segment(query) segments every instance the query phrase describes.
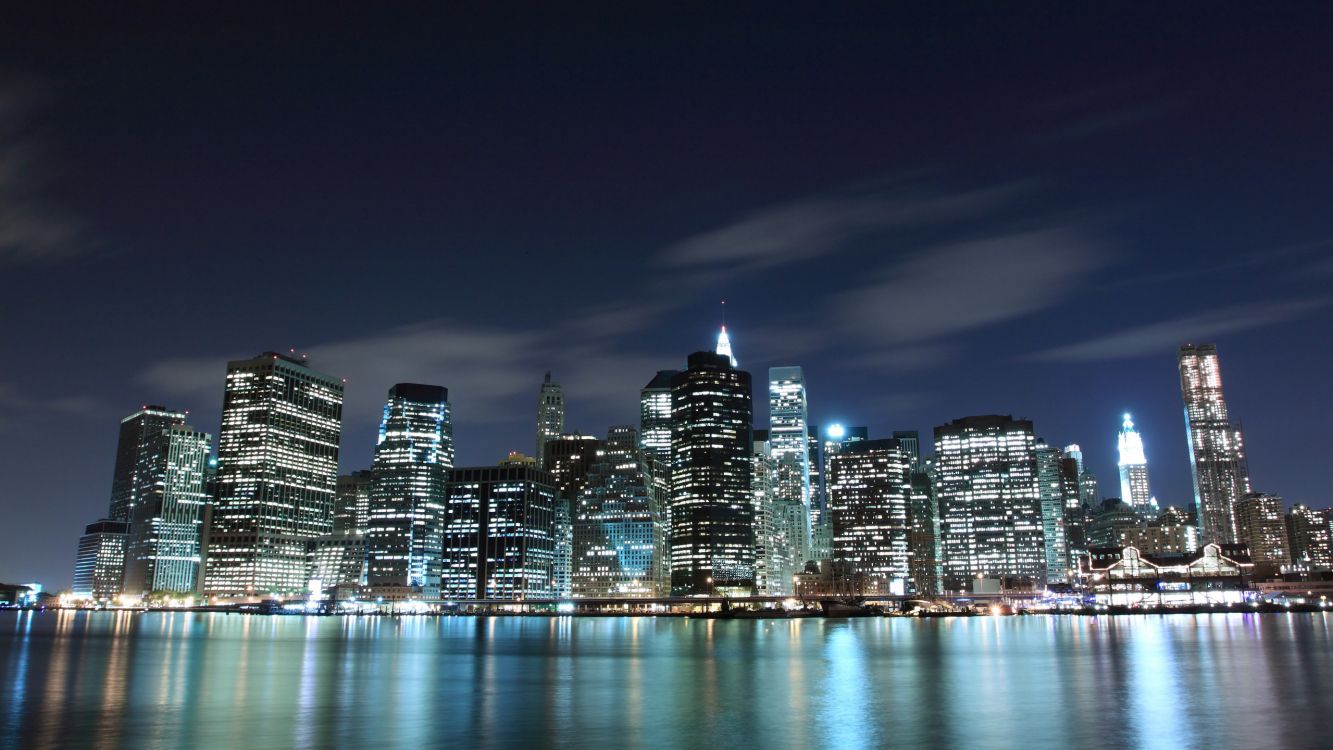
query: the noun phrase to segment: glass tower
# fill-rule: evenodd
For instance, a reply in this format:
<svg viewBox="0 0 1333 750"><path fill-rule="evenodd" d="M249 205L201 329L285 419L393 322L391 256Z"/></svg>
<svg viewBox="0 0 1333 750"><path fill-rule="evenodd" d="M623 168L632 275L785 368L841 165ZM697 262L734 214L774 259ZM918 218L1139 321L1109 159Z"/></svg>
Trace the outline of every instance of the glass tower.
<svg viewBox="0 0 1333 750"><path fill-rule="evenodd" d="M344 389L342 380L311 369L302 358L268 351L252 359L228 362L218 447L217 502L211 517L204 574L204 594L221 597L255 597L302 594L308 582L306 548L309 539L331 533L337 473Z"/></svg>
<svg viewBox="0 0 1333 750"><path fill-rule="evenodd" d="M802 368L798 366L769 368L769 400L770 422L768 443L773 462L793 464L795 471L781 472L775 489L777 501L800 504L806 517L799 538L791 540L793 547L790 554L803 560L807 558L810 544L811 470L810 463L807 393Z"/></svg>
<svg viewBox="0 0 1333 750"><path fill-rule="evenodd" d="M657 372L653 379L640 390L640 422L639 435L641 449L646 457L669 464L671 455L671 436L672 432L671 411L671 380L678 372L674 370L663 370Z"/></svg>
<svg viewBox="0 0 1333 750"><path fill-rule="evenodd" d="M446 387L401 382L390 389L384 410L373 463L366 537L368 560L367 581L375 595L386 599L419 598L435 599L439 597L444 514L449 469L453 467L452 423Z"/></svg>
<svg viewBox="0 0 1333 750"><path fill-rule="evenodd" d="M144 406L141 410L124 418L121 422L112 485L109 519L130 522L134 515L133 510L140 494L149 491L155 484L153 477L160 462L149 444L157 440L165 428L186 424L186 414L158 406Z"/></svg>
<svg viewBox="0 0 1333 750"><path fill-rule="evenodd" d="M1156 500L1151 494L1148 478L1148 471L1142 436L1133 423L1131 415L1127 412L1123 417L1122 425L1118 440L1119 468L1122 500L1145 517L1155 517L1159 511Z"/></svg>
<svg viewBox="0 0 1333 750"><path fill-rule="evenodd" d="M1194 511L1202 543L1235 543L1237 539L1235 504L1251 490L1241 428L1230 421L1223 393L1218 354L1215 344L1181 346L1178 359L1194 487Z"/></svg>
<svg viewBox="0 0 1333 750"><path fill-rule="evenodd" d="M936 491L940 508L946 589L967 590L975 577L1013 577L1038 583L1045 580L1046 555L1040 497L1038 490L1037 463L1032 422L1005 416L992 415L963 418L935 428Z"/></svg>
<svg viewBox="0 0 1333 750"><path fill-rule="evenodd" d="M670 548L673 594L749 593L754 585L754 522L751 479L752 390L750 373L733 368L730 355L704 351L689 355L688 368L672 377L672 435Z"/></svg>
<svg viewBox="0 0 1333 750"><path fill-rule="evenodd" d="M201 524L207 503L206 474L212 446L212 436L182 424L168 426L141 444L136 480L137 484L127 540L124 593L143 598L155 592L192 593L196 590L201 556Z"/></svg>
<svg viewBox="0 0 1333 750"><path fill-rule="evenodd" d="M1066 485L1061 467L1062 453L1059 448L1047 445L1044 440L1038 439L1035 448L1038 479L1038 492L1040 500L1045 548L1045 561L1047 572L1047 583L1066 583L1069 557L1067 546L1066 521Z"/></svg>

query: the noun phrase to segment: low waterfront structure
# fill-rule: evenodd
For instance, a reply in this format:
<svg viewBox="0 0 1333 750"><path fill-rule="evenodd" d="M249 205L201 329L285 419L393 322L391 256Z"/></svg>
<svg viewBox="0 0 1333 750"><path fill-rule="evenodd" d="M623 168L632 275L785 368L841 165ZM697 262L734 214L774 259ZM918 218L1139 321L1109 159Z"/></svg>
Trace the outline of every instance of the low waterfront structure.
<svg viewBox="0 0 1333 750"><path fill-rule="evenodd" d="M1132 546L1092 549L1081 572L1087 587L1094 595L1098 603L1119 606L1147 606L1243 602L1246 598L1247 577L1253 566L1245 545L1205 544L1196 554L1149 556Z"/></svg>

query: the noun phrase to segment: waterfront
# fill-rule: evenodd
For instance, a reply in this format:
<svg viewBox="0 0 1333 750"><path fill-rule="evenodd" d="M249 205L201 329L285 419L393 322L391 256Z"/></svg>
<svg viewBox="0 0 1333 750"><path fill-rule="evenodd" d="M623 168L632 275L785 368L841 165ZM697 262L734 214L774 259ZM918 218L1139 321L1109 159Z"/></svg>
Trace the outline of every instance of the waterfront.
<svg viewBox="0 0 1333 750"><path fill-rule="evenodd" d="M97 613L65 611L0 613L0 710L4 747L392 747L471 746L770 747L1324 747L1329 745L1327 714L1333 707L1333 617L1324 614L1085 617L727 621L668 618L305 618L186 613Z"/></svg>

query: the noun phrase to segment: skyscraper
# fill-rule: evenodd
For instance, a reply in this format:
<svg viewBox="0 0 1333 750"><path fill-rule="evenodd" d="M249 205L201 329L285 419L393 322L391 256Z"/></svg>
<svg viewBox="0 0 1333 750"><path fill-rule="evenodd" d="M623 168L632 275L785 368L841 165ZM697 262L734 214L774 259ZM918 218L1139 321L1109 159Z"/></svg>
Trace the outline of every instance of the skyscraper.
<svg viewBox="0 0 1333 750"><path fill-rule="evenodd" d="M1130 414L1125 413L1118 439L1119 467L1122 500L1139 513L1147 517L1155 517L1159 511L1155 497L1151 494L1148 478L1148 471L1143 442L1141 435L1135 427Z"/></svg>
<svg viewBox="0 0 1333 750"><path fill-rule="evenodd" d="M155 443L165 428L186 424L186 414L161 406L144 406L142 409L124 418L121 422L112 485L109 516L111 520L130 522L133 517L133 509L139 495L150 490L156 484L152 477L159 463L156 453L150 449L150 443Z"/></svg>
<svg viewBox="0 0 1333 750"><path fill-rule="evenodd" d="M551 381L551 373L547 372L539 391L537 420L536 459L538 468L544 468L545 445L547 441L561 435L564 430L564 400L561 386Z"/></svg>
<svg viewBox="0 0 1333 750"><path fill-rule="evenodd" d="M336 483L344 387L341 380L311 369L302 358L268 351L252 359L228 362L218 453L218 500L211 517L204 581L205 595L232 597L300 594L307 585L307 540L331 533Z"/></svg>
<svg viewBox="0 0 1333 750"><path fill-rule="evenodd" d="M452 421L446 387L401 382L389 389L374 456L366 537L368 562L367 581L375 595L387 599L422 598L433 599L439 597L445 500L447 496L448 471L453 465Z"/></svg>
<svg viewBox="0 0 1333 750"><path fill-rule="evenodd" d="M911 502L911 458L897 439L855 441L848 444L828 459L827 482L832 531L833 560L848 564L852 572L862 573L869 579L879 579L891 593L905 593L913 587L908 582L912 570L911 559L909 510Z"/></svg>
<svg viewBox="0 0 1333 750"><path fill-rule="evenodd" d="M553 598L552 571L554 563L554 505L556 493L551 475L526 462L518 461L491 467L455 468L450 473L444 545L444 570L441 596L464 599L481 598L524 600Z"/></svg>
<svg viewBox="0 0 1333 750"><path fill-rule="evenodd" d="M665 529L665 499L660 487L653 482L649 466L640 450L637 430L630 426L613 426L599 449L574 506L573 529L573 595L577 597L649 597L665 595L669 590L669 567L666 563Z"/></svg>
<svg viewBox="0 0 1333 750"><path fill-rule="evenodd" d="M1297 504L1291 508L1286 517L1286 526L1289 543L1289 551L1292 563L1308 570L1328 570L1333 567L1333 529L1330 525L1327 515L1313 510L1309 506Z"/></svg>
<svg viewBox="0 0 1333 750"><path fill-rule="evenodd" d="M372 472L368 470L358 470L337 478L336 487L334 522L333 531L337 533L347 533L364 534L368 526Z"/></svg>
<svg viewBox="0 0 1333 750"><path fill-rule="evenodd" d="M207 501L206 476L213 438L182 423L162 428L156 436L148 436L141 443L137 465L134 497L126 545L125 579L123 590L126 594L142 597L156 592L193 593L196 589L201 558L201 525Z"/></svg>
<svg viewBox="0 0 1333 750"><path fill-rule="evenodd" d="M756 428L752 433L751 490L753 505L755 545L755 579L754 590L757 595L775 595L786 590L781 579L785 575L788 581L795 571L788 573L786 539L782 534L783 519L778 516L786 510L777 495L777 488L781 479L774 460L770 443L770 430Z"/></svg>
<svg viewBox="0 0 1333 750"><path fill-rule="evenodd" d="M974 577L1013 577L1038 583L1045 580L1045 548L1040 498L1038 493L1035 439L1031 422L1006 416L993 415L962 418L935 428L936 491L941 513L941 532L947 590L967 590Z"/></svg>
<svg viewBox="0 0 1333 750"><path fill-rule="evenodd" d="M1236 503L1235 514L1238 542L1249 546L1251 560L1257 564L1267 563L1273 566L1283 566L1291 563L1282 500L1279 496L1267 493L1249 492Z"/></svg>
<svg viewBox="0 0 1333 750"><path fill-rule="evenodd" d="M1237 541L1234 506L1251 488L1241 429L1230 421L1224 397L1217 350L1214 344L1185 345L1180 348L1178 359L1194 485L1194 509L1202 543L1233 543Z"/></svg>
<svg viewBox="0 0 1333 750"><path fill-rule="evenodd" d="M672 377L671 553L672 591L676 594L750 592L754 583L754 525L751 479L752 390L750 373L734 368L727 353L697 352L688 357L688 368Z"/></svg>
<svg viewBox="0 0 1333 750"><path fill-rule="evenodd" d="M661 462L668 467L671 459L671 436L672 432L671 409L671 380L678 372L674 370L661 370L640 390L640 420L639 437L644 457Z"/></svg>
<svg viewBox="0 0 1333 750"><path fill-rule="evenodd" d="M75 568L71 590L74 597L102 602L110 601L120 593L124 570L126 543L129 526L128 522L102 519L87 526L78 544Z"/></svg>
<svg viewBox="0 0 1333 750"><path fill-rule="evenodd" d="M552 589L557 598L573 597L574 535L574 513L578 498L601 451L602 445L595 437L576 434L565 434L546 442L545 466L554 481L556 492L554 510L554 556Z"/></svg>
<svg viewBox="0 0 1333 750"><path fill-rule="evenodd" d="M818 502L813 505L810 512L811 537L809 558L818 561L833 559L833 534L829 502L829 485L828 465L832 456L836 455L843 445L868 439L868 428L864 426L848 428L836 423L828 426L823 432L823 439L818 450L818 457L820 462Z"/></svg>
<svg viewBox="0 0 1333 750"><path fill-rule="evenodd" d="M1041 508L1047 575L1047 583L1067 583L1068 556L1065 516L1066 486L1061 468L1062 454L1059 448L1048 445L1043 439L1038 439L1035 447L1038 479L1038 491Z"/></svg>
<svg viewBox="0 0 1333 750"><path fill-rule="evenodd" d="M803 539L799 540L799 550L803 552L810 546L811 473L808 435L809 431L807 393L802 368L798 366L769 368L769 402L770 422L768 443L774 463L789 463L795 466L795 471L781 472L775 486L776 500L800 503L805 513Z"/></svg>

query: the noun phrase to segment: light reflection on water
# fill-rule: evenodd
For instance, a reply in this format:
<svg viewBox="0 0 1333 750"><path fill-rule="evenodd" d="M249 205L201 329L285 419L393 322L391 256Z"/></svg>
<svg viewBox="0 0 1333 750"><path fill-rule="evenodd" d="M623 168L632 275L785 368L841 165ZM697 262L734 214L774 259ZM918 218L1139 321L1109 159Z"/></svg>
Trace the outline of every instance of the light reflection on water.
<svg viewBox="0 0 1333 750"><path fill-rule="evenodd" d="M1333 747L1327 728L1333 702L1333 617L1327 615L1227 615L1100 618L1059 617L754 621L687 620L666 618L289 618L180 613L0 613L0 747L365 747L482 746L648 748L683 747L1069 747L1184 748Z"/></svg>

